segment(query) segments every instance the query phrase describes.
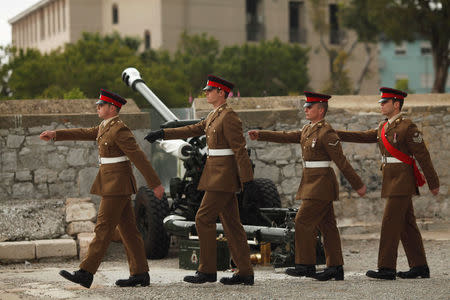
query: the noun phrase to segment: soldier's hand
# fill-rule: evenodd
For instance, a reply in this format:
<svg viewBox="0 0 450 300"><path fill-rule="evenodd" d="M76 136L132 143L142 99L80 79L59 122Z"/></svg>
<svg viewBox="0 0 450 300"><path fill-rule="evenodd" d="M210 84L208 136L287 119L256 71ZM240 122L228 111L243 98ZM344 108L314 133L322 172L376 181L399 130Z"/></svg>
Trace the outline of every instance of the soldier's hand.
<svg viewBox="0 0 450 300"><path fill-rule="evenodd" d="M259 131L257 130L252 130L248 131L248 134L251 140L257 140L259 137Z"/></svg>
<svg viewBox="0 0 450 300"><path fill-rule="evenodd" d="M361 188L356 191L360 197L363 197L366 193L367 190L366 185L363 185Z"/></svg>
<svg viewBox="0 0 450 300"><path fill-rule="evenodd" d="M162 130L153 131L149 132L145 138L144 139L151 143L152 143L159 139L163 139L164 137L164 130L160 129Z"/></svg>
<svg viewBox="0 0 450 300"><path fill-rule="evenodd" d="M45 131L41 133L39 137L41 137L39 138L45 141L48 141L55 138L56 136L56 132L54 131Z"/></svg>
<svg viewBox="0 0 450 300"><path fill-rule="evenodd" d="M153 189L154 194L157 198L161 200L164 194L164 187L161 185L158 186Z"/></svg>
<svg viewBox="0 0 450 300"><path fill-rule="evenodd" d="M430 190L433 195L436 196L439 192L439 188L439 187L432 190Z"/></svg>

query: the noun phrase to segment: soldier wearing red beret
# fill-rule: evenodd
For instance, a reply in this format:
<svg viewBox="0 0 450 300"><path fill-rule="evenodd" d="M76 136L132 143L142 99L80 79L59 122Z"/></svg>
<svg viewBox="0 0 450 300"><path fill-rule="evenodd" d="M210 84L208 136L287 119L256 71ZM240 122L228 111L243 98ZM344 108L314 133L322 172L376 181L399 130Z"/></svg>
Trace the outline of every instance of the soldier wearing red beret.
<svg viewBox="0 0 450 300"><path fill-rule="evenodd" d="M69 280L88 288L92 285L93 278L110 243L117 226L129 260L130 278L117 280L115 284L122 287L139 285L146 286L150 284L149 270L142 238L137 228L131 202L131 194L137 193L136 183L131 166L131 161L143 175L149 187L153 189L156 197L162 198L164 190L158 177L144 153L136 142L133 133L123 122L118 115L122 106L126 104L126 100L119 95L102 89L97 103L97 114L103 120L100 125L90 128L67 129L52 131L45 131L41 133L40 138L47 141L51 139L56 141L75 140L97 141L98 145L100 169L91 188L91 193L102 196L95 228L95 236L89 246L87 255L81 263L79 270L71 273L64 270L60 270L60 275Z"/></svg>
<svg viewBox="0 0 450 300"><path fill-rule="evenodd" d="M339 232L337 228L334 212L333 201L338 199L339 189L335 174L330 164L333 160L337 166L360 196L365 195L366 187L347 160L343 153L338 136L330 124L324 120L328 107L328 100L331 96L317 93L305 92L306 98L304 109L307 118L310 122L301 129L287 132L283 131L252 130L248 132L251 140L267 141L281 143L297 143L301 144L303 163L303 173L296 199L301 199L302 203L295 218L295 268L288 268L285 272L289 275L298 277L303 276L312 277L318 280L323 281L332 279L339 280L344 280L343 261ZM316 245L317 229L323 234L327 268L322 272L316 274Z"/></svg>
<svg viewBox="0 0 450 300"><path fill-rule="evenodd" d="M401 278L429 278L430 274L420 232L417 226L413 208L412 195L418 194L418 186L424 185L424 179L416 165L417 159L424 173L430 189L433 195L437 195L439 191L439 180L432 163L429 153L423 140L422 134L412 121L402 116L401 111L407 93L391 88L382 87L380 100L381 112L387 119L379 124L378 128L373 130L352 132L348 131L336 131L343 142L370 143L378 143L379 148L382 155L382 170L383 176L381 196L387 198L386 204L382 221L378 259L378 271L369 270L366 274L368 277L381 279L394 280L397 276ZM399 241L402 242L410 267L409 271L396 273L396 264Z"/></svg>

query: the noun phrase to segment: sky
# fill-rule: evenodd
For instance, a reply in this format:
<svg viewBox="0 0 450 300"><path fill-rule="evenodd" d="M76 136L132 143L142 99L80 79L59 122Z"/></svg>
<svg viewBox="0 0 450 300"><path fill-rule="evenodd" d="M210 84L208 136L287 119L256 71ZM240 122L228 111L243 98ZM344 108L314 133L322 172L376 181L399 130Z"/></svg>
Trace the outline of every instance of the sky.
<svg viewBox="0 0 450 300"><path fill-rule="evenodd" d="M14 17L31 6L40 1L41 0L0 0L0 46L5 46L11 44L11 27L8 20Z"/></svg>

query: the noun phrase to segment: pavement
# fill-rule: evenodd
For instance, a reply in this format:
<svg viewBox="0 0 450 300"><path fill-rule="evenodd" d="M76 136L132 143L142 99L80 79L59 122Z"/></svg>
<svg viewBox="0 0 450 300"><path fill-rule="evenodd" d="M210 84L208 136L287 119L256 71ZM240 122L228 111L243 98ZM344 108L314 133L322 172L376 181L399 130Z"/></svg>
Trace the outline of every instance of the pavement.
<svg viewBox="0 0 450 300"><path fill-rule="evenodd" d="M0 299L167 299L295 299L299 298L318 299L382 299L449 299L450 291L449 279L450 235L448 223L444 223L428 225L432 230L421 229L431 273L431 279L422 279L386 281L374 280L364 276L367 269L376 269L378 245L378 235L372 232L364 233L342 234L342 244L345 263L345 281L337 281L319 282L309 278L296 278L285 275L283 268L275 269L270 266L255 265L255 286L225 286L217 282L198 285L189 284L182 281L183 276L194 274L194 270L183 270L178 268L177 249L171 248L168 258L160 260L149 260L151 283L150 287L119 288L114 285L115 280L129 277L125 253L120 243L112 243L104 260L94 278L94 282L89 290L63 279L58 273L62 268L71 271L78 269L79 260L72 258L45 258L17 263L0 264ZM407 270L408 266L404 252L400 245L398 255L398 270ZM218 278L232 275L231 271L218 272Z"/></svg>

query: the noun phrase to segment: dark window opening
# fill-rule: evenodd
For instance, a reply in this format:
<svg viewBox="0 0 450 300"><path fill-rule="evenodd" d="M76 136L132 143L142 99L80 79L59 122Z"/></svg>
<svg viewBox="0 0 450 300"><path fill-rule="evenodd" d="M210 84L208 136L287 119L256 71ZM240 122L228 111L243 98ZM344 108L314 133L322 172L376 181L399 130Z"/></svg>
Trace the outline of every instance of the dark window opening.
<svg viewBox="0 0 450 300"><path fill-rule="evenodd" d="M303 22L304 2L292 1L289 4L289 42L304 43L306 42L306 32Z"/></svg>
<svg viewBox="0 0 450 300"><path fill-rule="evenodd" d="M329 7L329 15L330 35L330 44L340 44L340 34L338 21L338 17L337 12L338 14L338 6L335 4L330 4Z"/></svg>
<svg viewBox="0 0 450 300"><path fill-rule="evenodd" d="M119 20L118 9L118 7L115 3L112 8L112 12L113 24L118 24Z"/></svg>
<svg viewBox="0 0 450 300"><path fill-rule="evenodd" d="M247 23L246 27L247 31L247 41L258 41L264 39L264 26L262 14L262 0L246 0L246 9Z"/></svg>
<svg viewBox="0 0 450 300"><path fill-rule="evenodd" d="M151 39L150 32L147 30L146 29L144 36L144 40L145 50L146 50L150 49L151 45Z"/></svg>

